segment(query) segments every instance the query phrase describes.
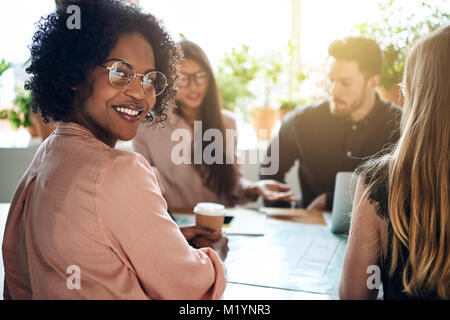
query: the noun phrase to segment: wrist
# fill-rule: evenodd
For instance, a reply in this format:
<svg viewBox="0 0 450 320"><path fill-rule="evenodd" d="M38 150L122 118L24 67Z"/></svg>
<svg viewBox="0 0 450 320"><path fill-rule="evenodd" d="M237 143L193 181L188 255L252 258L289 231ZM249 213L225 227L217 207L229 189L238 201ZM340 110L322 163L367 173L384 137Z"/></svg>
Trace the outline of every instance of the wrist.
<svg viewBox="0 0 450 320"><path fill-rule="evenodd" d="M258 187L258 186L257 182L252 182L252 183L248 185L245 189L245 195L248 197L252 197L259 196L260 194Z"/></svg>

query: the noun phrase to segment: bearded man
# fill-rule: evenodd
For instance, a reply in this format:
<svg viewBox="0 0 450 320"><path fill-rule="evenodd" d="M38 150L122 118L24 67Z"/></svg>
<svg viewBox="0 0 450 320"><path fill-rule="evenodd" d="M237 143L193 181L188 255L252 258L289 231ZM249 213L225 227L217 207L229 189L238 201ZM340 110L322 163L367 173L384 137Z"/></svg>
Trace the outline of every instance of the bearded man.
<svg viewBox="0 0 450 320"><path fill-rule="evenodd" d="M279 144L279 171L272 175L259 174L261 179L272 179L284 182L285 175L294 164L297 159L300 163L298 173L302 195L298 206L304 208L331 211L336 173L342 171L352 171L364 160L373 155L387 151L388 146L398 141L401 109L392 103L381 100L375 89L379 86L383 58L381 49L374 40L361 37L349 37L331 43L328 49L327 78L329 94L329 100L319 101L296 109L288 114L282 122L278 136L273 139L267 151L269 155L276 140ZM290 203L277 202L273 203L265 202L265 206L289 207ZM264 161L264 166L274 165Z"/></svg>

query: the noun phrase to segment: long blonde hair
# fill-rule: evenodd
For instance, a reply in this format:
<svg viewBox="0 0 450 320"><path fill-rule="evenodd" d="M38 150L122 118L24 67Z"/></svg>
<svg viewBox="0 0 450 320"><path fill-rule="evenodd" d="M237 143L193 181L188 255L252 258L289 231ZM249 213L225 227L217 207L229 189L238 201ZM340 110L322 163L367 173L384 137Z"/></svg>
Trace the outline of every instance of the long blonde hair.
<svg viewBox="0 0 450 320"><path fill-rule="evenodd" d="M389 180L388 211L394 234L392 244L392 262L390 268L390 276L394 273L400 260L406 266L402 272L402 283L407 294L421 296L436 292L438 298L449 299L450 267L450 238L449 234L450 222L449 184L450 178L449 162L450 154L450 25L434 32L420 40L412 49L407 58L404 77L406 86L404 92L404 108L401 124L401 137L395 149L388 160ZM408 249L409 255L405 262L402 256L402 245Z"/></svg>

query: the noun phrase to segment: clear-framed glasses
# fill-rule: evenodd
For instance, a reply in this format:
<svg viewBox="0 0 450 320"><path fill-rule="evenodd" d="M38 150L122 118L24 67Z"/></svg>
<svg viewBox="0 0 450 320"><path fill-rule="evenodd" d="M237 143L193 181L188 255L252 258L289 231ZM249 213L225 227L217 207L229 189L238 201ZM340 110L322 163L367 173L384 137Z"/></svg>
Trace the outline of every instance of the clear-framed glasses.
<svg viewBox="0 0 450 320"><path fill-rule="evenodd" d="M403 95L405 94L406 84L407 83L403 81L400 83L396 85L399 87L400 87L400 91L401 91Z"/></svg>
<svg viewBox="0 0 450 320"><path fill-rule="evenodd" d="M178 77L177 84L180 87L188 87L192 81L198 86L202 86L206 84L207 83L209 78L208 75L205 71L201 71L191 74L186 74L180 73Z"/></svg>
<svg viewBox="0 0 450 320"><path fill-rule="evenodd" d="M149 96L156 96L160 95L164 91L167 86L167 80L166 76L162 73L156 70L151 70L145 74L140 74L135 72L134 67L128 63L124 61L118 60L109 60L105 62L115 61L111 66L101 65L103 67L109 70L109 79L110 83L114 88L121 89L128 87L134 80L138 76L142 77L141 83L144 93Z"/></svg>

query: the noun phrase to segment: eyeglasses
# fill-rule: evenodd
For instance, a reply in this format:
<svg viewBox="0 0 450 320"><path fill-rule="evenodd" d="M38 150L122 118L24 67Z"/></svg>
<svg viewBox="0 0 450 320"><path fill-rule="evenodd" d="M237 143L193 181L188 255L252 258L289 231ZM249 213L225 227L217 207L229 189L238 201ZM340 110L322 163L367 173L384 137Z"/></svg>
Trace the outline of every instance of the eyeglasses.
<svg viewBox="0 0 450 320"><path fill-rule="evenodd" d="M101 65L103 67L109 70L109 79L110 83L114 88L121 89L128 87L134 80L136 76L142 77L141 82L142 87L144 92L147 96L156 96L160 95L164 91L167 86L167 80L166 76L162 73L156 70L152 70L145 74L140 74L135 72L134 67L125 61L117 60L112 59L105 62L116 61L111 66Z"/></svg>
<svg viewBox="0 0 450 320"><path fill-rule="evenodd" d="M198 86L202 86L207 83L209 78L207 73L203 71L201 71L191 74L184 74L180 73L177 81L177 85L180 87L188 87L192 80Z"/></svg>
<svg viewBox="0 0 450 320"><path fill-rule="evenodd" d="M404 82L402 82L396 85L399 86L401 91L403 95L405 94L406 84L406 82L402 81Z"/></svg>

